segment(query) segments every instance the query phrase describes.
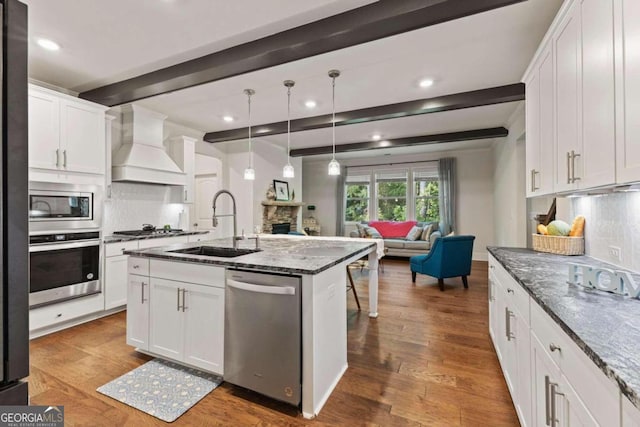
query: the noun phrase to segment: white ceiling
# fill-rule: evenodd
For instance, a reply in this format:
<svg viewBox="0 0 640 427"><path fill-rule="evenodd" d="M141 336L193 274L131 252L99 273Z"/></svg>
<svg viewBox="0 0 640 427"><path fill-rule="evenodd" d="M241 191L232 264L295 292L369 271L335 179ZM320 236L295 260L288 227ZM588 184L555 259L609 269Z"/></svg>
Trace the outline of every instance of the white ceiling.
<svg viewBox="0 0 640 427"><path fill-rule="evenodd" d="M384 39L144 100L140 104L169 116L171 120L202 131L219 131L248 125L244 88L257 90L252 100L252 121L254 125L286 120L286 90L282 84L285 79L296 80L292 93L292 119L331 113L331 86L327 71L335 67L343 72L336 82L336 108L343 111L497 86L518 82L563 0L529 0L518 4ZM75 91L89 89L289 28L371 2L364 0L316 0L309 2L290 0L215 0L116 0L109 2L94 0L26 0L30 7L30 37L47 36L63 45L59 52L46 52L34 44L30 45L30 77ZM517 103L463 110L339 127L336 132L338 144L365 141L376 131L389 138L500 126L505 125ZM321 129L292 134L292 149L330 144L330 129ZM419 88L418 81L424 77L434 78L436 84L426 89ZM286 137L281 135L263 138L279 145L286 145ZM303 106L306 99L314 99L319 105L312 111ZM226 114L237 119L230 124L221 120Z"/></svg>

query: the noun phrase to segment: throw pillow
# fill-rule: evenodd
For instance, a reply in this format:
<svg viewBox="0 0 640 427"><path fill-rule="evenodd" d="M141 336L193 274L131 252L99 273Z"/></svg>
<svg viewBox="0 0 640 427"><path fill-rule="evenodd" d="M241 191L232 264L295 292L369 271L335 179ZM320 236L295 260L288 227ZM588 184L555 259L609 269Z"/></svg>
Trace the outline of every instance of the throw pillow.
<svg viewBox="0 0 640 427"><path fill-rule="evenodd" d="M362 238L366 237L366 232L363 224L359 224L359 222L356 226L359 237Z"/></svg>
<svg viewBox="0 0 640 427"><path fill-rule="evenodd" d="M430 247L433 247L436 240L441 237L441 233L440 231L436 231L431 234L429 239L430 241Z"/></svg>
<svg viewBox="0 0 640 427"><path fill-rule="evenodd" d="M431 234L433 231L433 224L428 224L430 225L425 226L421 235L420 240L429 241L429 238Z"/></svg>
<svg viewBox="0 0 640 427"><path fill-rule="evenodd" d="M446 237L453 236L455 236L455 231L451 231Z"/></svg>
<svg viewBox="0 0 640 427"><path fill-rule="evenodd" d="M406 236L405 239L410 241L414 241L419 239L422 234L422 227L414 226L413 226Z"/></svg>
<svg viewBox="0 0 640 427"><path fill-rule="evenodd" d="M364 225L364 229L366 236L366 237L373 238L381 239L383 238L382 235L373 227Z"/></svg>

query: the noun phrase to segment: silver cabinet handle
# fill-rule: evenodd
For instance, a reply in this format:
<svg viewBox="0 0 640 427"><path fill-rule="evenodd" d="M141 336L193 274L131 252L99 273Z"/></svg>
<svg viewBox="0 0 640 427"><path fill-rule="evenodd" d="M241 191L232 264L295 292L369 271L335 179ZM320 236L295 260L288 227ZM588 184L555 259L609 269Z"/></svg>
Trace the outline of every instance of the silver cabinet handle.
<svg viewBox="0 0 640 427"><path fill-rule="evenodd" d="M187 201L188 195L188 190L185 189L184 192L184 200Z"/></svg>
<svg viewBox="0 0 640 427"><path fill-rule="evenodd" d="M59 168L60 168L60 150L58 149L56 149L56 167Z"/></svg>
<svg viewBox="0 0 640 427"><path fill-rule="evenodd" d="M551 420L550 401L549 403L550 393L550 380L549 375L545 376L545 425L550 426Z"/></svg>
<svg viewBox="0 0 640 427"><path fill-rule="evenodd" d="M134 266L133 264L133 269L138 269L141 267L139 265L135 264Z"/></svg>
<svg viewBox="0 0 640 427"><path fill-rule="evenodd" d="M185 288L182 288L182 312L185 312L186 308L187 310L186 303L186 292L187 292Z"/></svg>
<svg viewBox="0 0 640 427"><path fill-rule="evenodd" d="M514 317L513 312L511 312L506 306L505 309L505 325L506 325L505 329L507 340L510 341L515 337L511 330L511 318Z"/></svg>
<svg viewBox="0 0 640 427"><path fill-rule="evenodd" d="M177 311L179 311L181 310L180 301L180 295L181 289L179 288L176 289L177 293Z"/></svg>
<svg viewBox="0 0 640 427"><path fill-rule="evenodd" d="M510 288L507 288L507 292L513 294L514 294L514 290Z"/></svg>
<svg viewBox="0 0 640 427"><path fill-rule="evenodd" d="M141 282L141 304L145 304L143 303L147 300L144 297L144 286L147 284L143 282Z"/></svg>
<svg viewBox="0 0 640 427"><path fill-rule="evenodd" d="M67 167L67 149L63 150L63 166L66 170Z"/></svg>
<svg viewBox="0 0 640 427"><path fill-rule="evenodd" d="M556 427L558 424L558 420L556 402L556 396L564 396L563 393L557 391L558 384L554 383L550 383L550 403L551 409L550 407L551 417L551 427Z"/></svg>
<svg viewBox="0 0 640 427"><path fill-rule="evenodd" d="M489 295L489 301L493 301L493 282L490 278L489 280L489 287L488 291Z"/></svg>
<svg viewBox="0 0 640 427"><path fill-rule="evenodd" d="M571 152L571 158L572 162L571 167L571 182L573 183L576 181L580 180L580 177L576 177L575 174L575 159L581 155L575 152L573 149Z"/></svg>
<svg viewBox="0 0 640 427"><path fill-rule="evenodd" d="M566 159L567 163L567 184L571 184L572 183L571 168L572 157L570 152L567 152L566 155L567 155Z"/></svg>
<svg viewBox="0 0 640 427"><path fill-rule="evenodd" d="M553 352L557 351L561 352L561 347L558 346L553 343L550 343L549 348L551 352Z"/></svg>
<svg viewBox="0 0 640 427"><path fill-rule="evenodd" d="M530 173L531 187L530 185L531 192L534 192L535 190L535 181L534 183L535 177L535 169L531 169Z"/></svg>

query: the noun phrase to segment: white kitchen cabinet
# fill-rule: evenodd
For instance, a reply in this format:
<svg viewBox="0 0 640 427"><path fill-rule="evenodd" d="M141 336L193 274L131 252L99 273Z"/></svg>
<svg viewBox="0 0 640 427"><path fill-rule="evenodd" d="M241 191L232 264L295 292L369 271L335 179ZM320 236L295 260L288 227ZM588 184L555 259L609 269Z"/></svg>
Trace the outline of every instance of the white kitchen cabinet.
<svg viewBox="0 0 640 427"><path fill-rule="evenodd" d="M29 167L34 168L52 170L60 172L76 172L102 175L105 171L105 115L106 107L33 85L29 86Z"/></svg>
<svg viewBox="0 0 640 427"><path fill-rule="evenodd" d="M529 77L525 80L526 86L526 149L527 179L527 197L549 194L553 192L553 166L554 156L553 121L554 117L553 76L553 58L551 46L547 46L534 66Z"/></svg>
<svg viewBox="0 0 640 427"><path fill-rule="evenodd" d="M581 79L581 35L580 8L578 3L574 2L566 15L559 25L553 38L553 49L555 84L555 136L556 150L554 191L561 192L575 189L578 185L575 179L581 177L582 170L575 167L580 165L579 158L582 154L581 139L582 116L580 110L582 100Z"/></svg>
<svg viewBox="0 0 640 427"><path fill-rule="evenodd" d="M182 360L183 356L183 344L184 316L182 312L182 283L156 278L151 278L151 282L150 292L151 298L149 322L149 350L160 355L168 357L175 360Z"/></svg>
<svg viewBox="0 0 640 427"><path fill-rule="evenodd" d="M489 314L489 331L493 342L497 344L497 338L499 333L500 321L499 315L500 309L498 306L499 302L497 296L498 289L497 288L498 284L492 271L495 266L490 265L488 284L489 288L488 292ZM501 348L496 344L495 349L499 359L502 359Z"/></svg>
<svg viewBox="0 0 640 427"><path fill-rule="evenodd" d="M195 147L196 139L185 136L179 136L171 139L168 153L182 171L186 174L186 182L184 186L176 186L173 190L172 198L175 203L194 203L195 197Z"/></svg>
<svg viewBox="0 0 640 427"><path fill-rule="evenodd" d="M622 411L622 427L640 427L640 410L631 403L628 398L621 393Z"/></svg>
<svg viewBox="0 0 640 427"><path fill-rule="evenodd" d="M182 360L186 363L203 368L210 371L223 373L224 347L224 289L207 286L191 284L185 284L183 288L184 320L184 354Z"/></svg>
<svg viewBox="0 0 640 427"><path fill-rule="evenodd" d="M105 303L105 310L107 310L126 305L127 301L127 267L128 255L119 255L121 256L105 257L104 281Z"/></svg>
<svg viewBox="0 0 640 427"><path fill-rule="evenodd" d="M142 350L148 350L149 346L149 318L150 294L149 277L130 274L128 278L127 309L127 344L138 348Z"/></svg>
<svg viewBox="0 0 640 427"><path fill-rule="evenodd" d="M616 171L618 183L626 183L640 181L640 119L640 78L640 24L640 3L636 0L615 0L616 61L616 105L617 125L616 154L617 158Z"/></svg>
<svg viewBox="0 0 640 427"><path fill-rule="evenodd" d="M142 300L142 290L138 287L132 288L131 284L135 282L136 277L129 268L130 298L137 298L136 302L129 301L128 306L138 307L146 303L146 313L141 310L135 313L146 317L141 319L132 315L131 319L138 323L135 327L136 335L148 337L148 346L143 348L152 353L219 374L223 374L224 342L224 268L210 266L179 263L153 260L149 266L149 286L145 288L145 301ZM129 265L144 263L147 259L131 257ZM137 342L128 338L127 343L142 348ZM184 282L184 280L197 281L201 284ZM128 315L127 330L134 326L130 324Z"/></svg>
<svg viewBox="0 0 640 427"><path fill-rule="evenodd" d="M616 178L615 165L615 89L613 0L583 0L579 1L581 16L581 44L582 48L581 83L582 138L581 158L575 160L576 168L581 164L582 174L576 173L576 178L580 177L578 184L580 188L591 188L613 184Z"/></svg>

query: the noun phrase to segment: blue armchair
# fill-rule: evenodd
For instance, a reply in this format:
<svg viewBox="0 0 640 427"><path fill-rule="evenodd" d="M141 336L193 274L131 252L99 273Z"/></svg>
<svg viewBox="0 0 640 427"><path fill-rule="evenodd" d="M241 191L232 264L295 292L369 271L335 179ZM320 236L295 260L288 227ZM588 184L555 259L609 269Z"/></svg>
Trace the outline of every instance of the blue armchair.
<svg viewBox="0 0 640 427"><path fill-rule="evenodd" d="M444 289L444 278L461 276L465 288L468 288L467 276L470 274L471 266L473 243L475 236L467 235L443 237L437 239L428 254L414 256L410 258L410 267L412 274L412 282L415 283L417 273L423 274L438 278L438 283L442 292Z"/></svg>

